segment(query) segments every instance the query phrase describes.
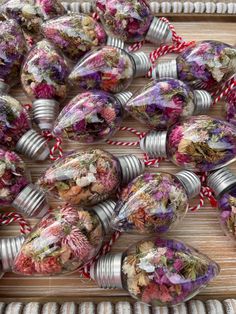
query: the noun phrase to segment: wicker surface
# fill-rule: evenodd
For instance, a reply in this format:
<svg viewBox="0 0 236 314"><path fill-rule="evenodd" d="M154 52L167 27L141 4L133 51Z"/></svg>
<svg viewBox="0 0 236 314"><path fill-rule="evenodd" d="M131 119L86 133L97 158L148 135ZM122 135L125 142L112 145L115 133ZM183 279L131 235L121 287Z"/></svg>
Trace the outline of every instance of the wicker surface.
<svg viewBox="0 0 236 314"><path fill-rule="evenodd" d="M220 264L221 268L221 273L217 279L201 293L200 298L236 297L236 278L235 245L225 237L219 226L217 211L211 208L208 203L205 208L196 213L189 213L184 221L169 235L185 241L206 253ZM11 273L5 275L0 282L0 298L20 298L33 297L37 298L48 297L56 297L60 300L60 296L76 298L95 298L120 297L127 297L127 292L123 290L105 290L100 289L91 281L81 278L75 274L70 276L47 278L36 278L20 277ZM182 35L188 40L200 40L209 39L222 40L233 45L236 41L236 25L225 19L218 23L212 22L179 22L175 23L178 33ZM129 245L143 237L136 235L121 237L114 247L113 251L123 251ZM136 148L120 148L104 145L100 145L101 148L105 148L116 155L120 155L132 153L142 156L141 151ZM34 182L51 162L36 164L26 160L27 165L31 171ZM18 228L15 224L11 226L0 228L0 237L18 235ZM20 88L12 90L12 95L25 103L29 102ZM163 162L160 169L175 173L177 169L173 164L167 162ZM134 82L131 89L135 91L145 84L148 81L144 79L139 79ZM224 116L223 104L216 106L212 112L214 116ZM72 144L65 141L64 150L69 152L73 149L83 149L77 144ZM127 119L124 124L141 130L143 129L138 123L131 119ZM125 133L118 133L116 138L126 140L136 140L136 138L130 138L130 135ZM145 46L144 50L148 52L154 47L149 46ZM75 90L69 95L68 100L75 94ZM31 220L32 225L36 224L36 220ZM232 168L236 170L236 164Z"/></svg>

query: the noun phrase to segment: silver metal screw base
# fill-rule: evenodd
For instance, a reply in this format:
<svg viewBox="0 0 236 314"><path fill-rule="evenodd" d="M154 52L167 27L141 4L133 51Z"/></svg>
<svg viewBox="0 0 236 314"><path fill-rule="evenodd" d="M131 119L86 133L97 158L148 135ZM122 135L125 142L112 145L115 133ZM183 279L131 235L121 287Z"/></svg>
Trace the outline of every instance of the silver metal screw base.
<svg viewBox="0 0 236 314"><path fill-rule="evenodd" d="M135 73L134 77L141 77L145 76L151 67L152 66L150 61L146 53L142 52L138 52L130 54L134 62L135 66Z"/></svg>
<svg viewBox="0 0 236 314"><path fill-rule="evenodd" d="M177 177L184 187L186 191L189 198L193 198L199 194L201 190L201 183L199 177L194 173L193 172L184 170L185 171L178 172L175 176Z"/></svg>
<svg viewBox="0 0 236 314"><path fill-rule="evenodd" d="M123 186L127 184L131 181L136 177L144 172L145 166L143 162L144 161L142 161L134 155L131 155L127 156L117 157L120 163L121 169L121 174L122 178L121 179L121 183Z"/></svg>
<svg viewBox="0 0 236 314"><path fill-rule="evenodd" d="M123 92L115 94L114 96L121 104L123 108L131 98L132 98L133 94L132 92L128 91L124 92Z"/></svg>
<svg viewBox="0 0 236 314"><path fill-rule="evenodd" d="M236 186L236 175L232 173L229 169L225 168L222 168L218 170L213 172L209 175L207 180L207 184L214 192L216 197L217 197L227 189L231 186L234 185Z"/></svg>
<svg viewBox="0 0 236 314"><path fill-rule="evenodd" d="M92 13L93 11L92 5L91 2L82 2L81 5L81 12L85 14L89 14L88 15Z"/></svg>
<svg viewBox="0 0 236 314"><path fill-rule="evenodd" d="M39 127L42 130L52 130L55 120L58 115L59 111L59 104L58 102L54 100L43 99L39 99L35 101L34 100L32 110L33 120Z"/></svg>
<svg viewBox="0 0 236 314"><path fill-rule="evenodd" d="M149 132L140 142L140 148L145 152L151 157L153 158L162 157L166 158L167 156L166 146L167 138L167 131L151 131L153 132Z"/></svg>
<svg viewBox="0 0 236 314"><path fill-rule="evenodd" d="M34 160L38 160L41 161L46 159L49 155L50 151L47 143L45 139L35 131L31 129L23 135L17 143L16 145L16 149L17 151Z"/></svg>
<svg viewBox="0 0 236 314"><path fill-rule="evenodd" d="M125 42L118 38L114 37L108 36L106 45L109 46L115 47L117 48L124 49L125 47Z"/></svg>
<svg viewBox="0 0 236 314"><path fill-rule="evenodd" d="M103 226L104 231L106 234L109 233L110 230L111 218L113 215L116 204L114 201L110 200L109 200L102 203L96 205L91 208L97 215L99 218Z"/></svg>
<svg viewBox="0 0 236 314"><path fill-rule="evenodd" d="M212 98L210 94L207 91L203 90L195 90L193 91L194 95L194 102L195 106L194 115L204 114L208 112L210 107L211 107L212 103Z"/></svg>
<svg viewBox="0 0 236 314"><path fill-rule="evenodd" d="M156 67L155 71L152 71L152 75L153 79L156 79L173 78L178 79L177 66L176 60L170 60L172 61L167 61L158 63Z"/></svg>
<svg viewBox="0 0 236 314"><path fill-rule="evenodd" d="M12 265L14 261L15 258L19 252L23 244L25 239L24 236L18 236L20 237L8 238L0 239L0 265L1 269L0 270L4 272L11 271L12 269Z"/></svg>
<svg viewBox="0 0 236 314"><path fill-rule="evenodd" d="M46 200L45 193L33 184L30 184L24 188L19 194L13 202L13 206L18 210L20 211L29 217L36 217L40 218L44 216L47 212L49 209L49 205L48 205Z"/></svg>
<svg viewBox="0 0 236 314"><path fill-rule="evenodd" d="M0 82L0 94L8 94L10 88L9 85L1 81Z"/></svg>
<svg viewBox="0 0 236 314"><path fill-rule="evenodd" d="M91 278L95 280L99 287L104 288L112 289L113 288L123 288L122 279L122 253L118 253L120 254L108 254L102 257L96 262L91 266L90 273Z"/></svg>
<svg viewBox="0 0 236 314"><path fill-rule="evenodd" d="M154 17L148 31L145 39L155 44L160 45L164 43L168 43L172 42L172 33L167 23L156 17Z"/></svg>

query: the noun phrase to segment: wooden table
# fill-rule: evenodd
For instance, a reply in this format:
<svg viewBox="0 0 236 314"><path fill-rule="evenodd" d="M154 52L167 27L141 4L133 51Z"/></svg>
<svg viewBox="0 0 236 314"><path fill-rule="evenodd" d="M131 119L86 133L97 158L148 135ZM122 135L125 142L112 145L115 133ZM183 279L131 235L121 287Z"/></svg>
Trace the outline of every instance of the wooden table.
<svg viewBox="0 0 236 314"><path fill-rule="evenodd" d="M199 211L194 213L188 213L184 220L169 236L185 241L199 249L220 264L221 268L221 273L208 287L201 292L199 298L203 299L208 298L219 298L236 297L236 250L235 243L231 242L223 233L219 224L217 210L210 207L209 203L206 203L205 207ZM128 295L126 291L122 290L103 290L98 288L92 281L82 278L75 274L70 276L46 278L34 278L22 277L9 273L4 276L0 281L0 298L5 299L18 298L26 300L32 299L43 300L49 299L52 300L78 300L85 299L100 300L109 297L113 300L122 299L126 299ZM179 19L175 24L177 32L182 35L187 40L202 40L209 39L220 40L230 44L236 44L236 25L232 20L227 18L215 21L207 22L197 20L185 21L184 17L180 23ZM126 249L128 245L142 238L142 236L134 235L125 235L120 238L114 246L113 251L122 251ZM35 164L26 159L27 165L32 174L34 182L51 162L47 162ZM141 151L137 148L120 148L103 145L99 145L100 147L108 150L116 155L120 155L133 153L142 156ZM12 225L7 227L1 227L0 232L0 237L18 235L18 225ZM30 102L24 95L21 89L19 88L12 91L13 96L19 99L24 103ZM176 172L177 168L171 163L164 161L161 165L160 170L172 172ZM216 106L212 111L212 115L220 117L224 116L224 103ZM64 150L84 149L76 143L69 143L65 141ZM132 86L132 90L135 91L146 83L147 79L137 79ZM134 127L140 130L145 130L136 122L129 118L123 124L127 126ZM126 133L118 133L115 139L132 140L137 140ZM150 46L145 46L145 51L150 51L154 48ZM76 92L72 92L69 96L69 100ZM236 163L231 167L236 171ZM37 220L31 220L33 226Z"/></svg>

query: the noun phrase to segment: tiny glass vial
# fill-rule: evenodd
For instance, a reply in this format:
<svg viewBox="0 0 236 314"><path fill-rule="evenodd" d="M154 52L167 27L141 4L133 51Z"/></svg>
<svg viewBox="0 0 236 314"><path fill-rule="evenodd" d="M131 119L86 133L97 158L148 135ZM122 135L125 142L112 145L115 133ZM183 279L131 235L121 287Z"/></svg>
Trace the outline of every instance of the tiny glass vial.
<svg viewBox="0 0 236 314"><path fill-rule="evenodd" d="M76 152L62 158L53 164L38 181L39 186L44 189L55 197L74 205L93 205L107 199L115 193L120 185L125 185L144 171L144 165L142 161L133 155L118 157L118 158L104 150L98 149L93 149L82 152Z"/></svg>
<svg viewBox="0 0 236 314"><path fill-rule="evenodd" d="M86 90L95 89L99 89L113 93L118 93L127 89L131 84L134 78L145 76L151 67L151 64L147 55L143 52L130 53L124 50L124 42L120 41L116 38L108 37L108 42L106 46L94 49L86 54L84 56L75 66L69 76L69 81L72 86L81 88Z"/></svg>
<svg viewBox="0 0 236 314"><path fill-rule="evenodd" d="M52 132L56 137L60 137L64 136L70 140L85 144L89 144L106 140L112 137L120 126L123 119L123 107L132 96L132 92L124 92L113 95L107 92L96 90L98 91L90 91L83 93L77 95L63 108L56 121Z"/></svg>
<svg viewBox="0 0 236 314"><path fill-rule="evenodd" d="M210 94L203 90L192 90L188 85L181 81L176 79L161 79L163 80L154 81L145 86L143 90L136 93L123 108L135 119L149 127L151 129L166 129L181 120L193 115L198 115L207 113L212 103L212 99Z"/></svg>
<svg viewBox="0 0 236 314"><path fill-rule="evenodd" d="M100 23L97 22L93 17L79 13L77 14L73 14L61 16L50 20L44 23L41 28L44 37L50 41L62 51L64 55L73 61L78 61L85 53L93 48L106 43L107 35Z"/></svg>
<svg viewBox="0 0 236 314"><path fill-rule="evenodd" d="M90 272L91 276L100 288L111 289L115 288L126 289L132 297L152 306L172 306L186 301L198 294L204 288L219 274L219 266L209 258L195 249L179 241L168 239L160 239L152 240L146 239L132 246L125 253L112 254L108 254L102 257L92 265Z"/></svg>
<svg viewBox="0 0 236 314"><path fill-rule="evenodd" d="M219 86L235 73L236 69L236 49L228 44L218 41L208 40L197 43L195 46L188 48L179 54L175 60L164 62L160 62L153 73L153 78L177 78L187 83L194 88L200 89L204 89L211 91Z"/></svg>
<svg viewBox="0 0 236 314"><path fill-rule="evenodd" d="M201 183L197 175L192 172L184 170L174 175L162 172L152 173L145 173L139 176L129 183L127 187L123 188L117 204L115 208L112 220L112 227L117 230L124 232L153 233L164 233L171 229L185 217L189 207L189 200L193 198L199 194L201 189Z"/></svg>
<svg viewBox="0 0 236 314"><path fill-rule="evenodd" d="M43 130L51 130L51 129L59 111L59 103L65 99L67 92L67 80L69 73L68 64L62 56L50 42L46 40L42 40L35 45L30 51L26 58L22 67L21 76L21 80L22 86L27 95L33 100L33 121Z"/></svg>
<svg viewBox="0 0 236 314"><path fill-rule="evenodd" d="M167 131L152 131L149 133L140 141L140 148L150 155L150 157L162 157L170 159L173 163L180 167L193 171L204 172L215 170L235 161L236 157L236 127L222 120L203 115L204 116L198 116L190 117L185 120L174 125Z"/></svg>
<svg viewBox="0 0 236 314"><path fill-rule="evenodd" d="M126 42L139 42L145 39L150 42L159 45L166 43L170 43L172 40L172 33L167 23L152 15L151 10L147 1L143 0L94 0L94 8L97 12L108 34L111 36L117 37Z"/></svg>
<svg viewBox="0 0 236 314"><path fill-rule="evenodd" d="M220 215L219 217L221 226L225 234L229 236L231 239L236 240L236 175L232 173L228 168L222 168L210 174L207 181L208 186L212 189L216 198L218 202L218 206Z"/></svg>
<svg viewBox="0 0 236 314"><path fill-rule="evenodd" d="M28 113L20 103L19 101L12 97L6 94L0 92L0 110L1 114L0 119L0 138L1 146L7 149L15 150L31 159L36 160L45 160L48 156L50 151L45 139L34 130L32 128L30 119Z"/></svg>
<svg viewBox="0 0 236 314"><path fill-rule="evenodd" d="M15 273L23 275L34 275L38 276L53 275L64 275L78 270L96 256L100 249L105 236L109 231L110 220L115 204L113 201L106 201L88 209L76 208L69 205L57 209L50 212L46 215L41 220L27 237L24 243L14 261L12 269Z"/></svg>

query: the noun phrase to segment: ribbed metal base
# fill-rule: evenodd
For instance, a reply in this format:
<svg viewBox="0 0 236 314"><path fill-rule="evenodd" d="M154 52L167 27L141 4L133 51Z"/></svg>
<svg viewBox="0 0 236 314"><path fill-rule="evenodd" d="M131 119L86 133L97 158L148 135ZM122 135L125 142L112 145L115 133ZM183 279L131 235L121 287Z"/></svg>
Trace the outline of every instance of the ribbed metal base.
<svg viewBox="0 0 236 314"><path fill-rule="evenodd" d="M146 36L146 40L153 43L157 45L160 45L164 43L168 43L172 42L172 33L167 23L156 17L154 17L150 26L148 32Z"/></svg>
<svg viewBox="0 0 236 314"><path fill-rule="evenodd" d="M146 53L142 52L135 52L137 53L132 53L131 56L133 59L135 66L135 75L133 75L137 78L138 77L144 77L147 73L151 67L152 66L150 61L149 58Z"/></svg>
<svg viewBox="0 0 236 314"><path fill-rule="evenodd" d="M25 239L24 236L18 236L20 237L10 238L6 238L0 239L0 262L1 268L0 270L4 272L11 271L12 267L12 264L15 258L19 252L23 244Z"/></svg>
<svg viewBox="0 0 236 314"><path fill-rule="evenodd" d="M151 157L154 158L161 157L166 158L167 156L166 146L167 136L167 131L151 131L153 132L149 132L140 142L140 148L145 152Z"/></svg>
<svg viewBox="0 0 236 314"><path fill-rule="evenodd" d="M129 155L131 156L126 156L118 157L119 162L120 162L122 178L122 185L125 185L131 181L136 177L144 172L145 166L142 160L133 155Z"/></svg>
<svg viewBox="0 0 236 314"><path fill-rule="evenodd" d="M46 200L45 193L33 184L28 184L30 185L26 186L16 198L13 202L13 206L20 211L29 217L36 217L40 218L42 217L46 214L49 209L49 205L48 205Z"/></svg>
<svg viewBox="0 0 236 314"><path fill-rule="evenodd" d="M59 104L57 101L53 100L44 99L40 99L33 102L32 115L33 113L33 121L38 125L41 130L52 130L53 128L54 123L58 115L59 111Z"/></svg>
<svg viewBox="0 0 236 314"><path fill-rule="evenodd" d="M201 183L199 177L194 173L190 171L184 170L180 172L179 172L175 175L183 185L186 191L188 196L190 199L195 197L200 194L201 188Z"/></svg>
<svg viewBox="0 0 236 314"><path fill-rule="evenodd" d="M110 230L111 218L113 216L115 207L117 203L111 200L109 200L102 203L96 205L91 208L97 215L99 218L103 226L104 230L106 234L109 233Z"/></svg>
<svg viewBox="0 0 236 314"><path fill-rule="evenodd" d="M125 42L118 38L109 36L108 36L106 45L107 44L109 46L115 47L117 48L124 49L125 45Z"/></svg>
<svg viewBox="0 0 236 314"><path fill-rule="evenodd" d="M121 253L117 253L119 254L108 254L102 257L96 262L93 264L90 270L90 274L91 278L95 280L99 287L104 288L112 289L113 288L123 288L122 279L122 260L123 254Z"/></svg>
<svg viewBox="0 0 236 314"><path fill-rule="evenodd" d="M133 95L133 93L129 91L124 92L118 93L113 96L117 99L118 99L122 106L123 108L132 97Z"/></svg>
<svg viewBox="0 0 236 314"><path fill-rule="evenodd" d="M160 79L169 78L173 78L178 79L177 66L176 60L170 60L172 61L159 62L156 67L155 71L152 71L153 80L154 79Z"/></svg>
<svg viewBox="0 0 236 314"><path fill-rule="evenodd" d="M194 95L194 102L195 106L194 115L198 115L207 113L209 110L212 104L212 98L210 94L207 91L203 90L195 90L193 91Z"/></svg>
<svg viewBox="0 0 236 314"><path fill-rule="evenodd" d="M23 135L17 143L16 148L17 151L34 160L38 160L41 161L46 159L49 155L50 151L47 143L45 139L35 131L31 129Z"/></svg>
<svg viewBox="0 0 236 314"><path fill-rule="evenodd" d="M213 172L209 175L207 180L207 184L214 192L216 197L220 195L222 192L223 194L225 190L234 185L236 186L236 175L232 173L229 169L225 168L222 168L218 170Z"/></svg>

